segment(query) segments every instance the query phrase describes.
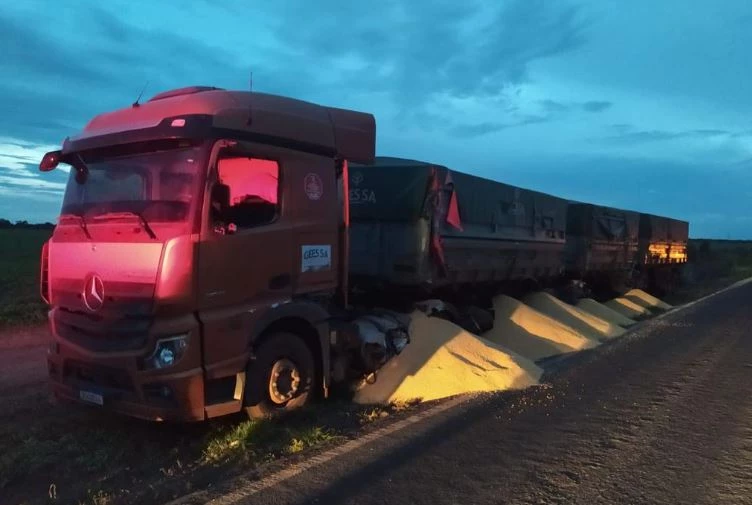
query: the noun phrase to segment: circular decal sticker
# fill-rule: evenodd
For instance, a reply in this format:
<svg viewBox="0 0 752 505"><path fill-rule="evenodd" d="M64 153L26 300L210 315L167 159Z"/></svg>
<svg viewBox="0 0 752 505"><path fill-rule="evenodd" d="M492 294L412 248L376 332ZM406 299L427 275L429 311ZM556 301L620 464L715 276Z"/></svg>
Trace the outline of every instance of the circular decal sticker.
<svg viewBox="0 0 752 505"><path fill-rule="evenodd" d="M363 174L360 172L355 172L352 177L352 183L356 186L358 186L363 182L364 178Z"/></svg>
<svg viewBox="0 0 752 505"><path fill-rule="evenodd" d="M307 195L310 200L318 200L322 197L323 193L323 183L321 179L317 174L313 173L309 173L305 178L304 182L305 190Z"/></svg>

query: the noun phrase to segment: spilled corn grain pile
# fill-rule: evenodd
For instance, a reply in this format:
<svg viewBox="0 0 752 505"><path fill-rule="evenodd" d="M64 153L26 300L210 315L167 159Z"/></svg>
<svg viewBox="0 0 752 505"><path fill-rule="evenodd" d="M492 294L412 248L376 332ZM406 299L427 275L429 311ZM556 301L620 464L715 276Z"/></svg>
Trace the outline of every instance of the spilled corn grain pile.
<svg viewBox="0 0 752 505"><path fill-rule="evenodd" d="M627 317L634 319L644 319L650 317L653 313L648 309L626 298L622 297L618 297L604 303L605 305Z"/></svg>
<svg viewBox="0 0 752 505"><path fill-rule="evenodd" d="M599 342L586 336L572 328L534 309L515 299L505 295L499 295L493 299L495 317L493 329L485 333L484 337L529 359L534 361L559 354L595 347Z"/></svg>
<svg viewBox="0 0 752 505"><path fill-rule="evenodd" d="M623 296L640 305L652 310L657 309L661 311L666 311L672 309L673 306L664 302L656 297L640 289L632 289Z"/></svg>
<svg viewBox="0 0 752 505"><path fill-rule="evenodd" d="M525 304L581 333L591 339L611 339L624 334L626 330L620 326L586 311L562 301L550 294L541 292L531 294L524 298Z"/></svg>
<svg viewBox="0 0 752 505"><path fill-rule="evenodd" d="M464 393L492 391L508 389L520 389L537 383L543 371L529 360L467 331L443 319L427 316L421 312L413 312L410 325L411 341L399 355L392 359L378 371L376 383L364 384L357 389L354 401L363 404L398 402L420 399L426 401Z"/></svg>
<svg viewBox="0 0 752 505"><path fill-rule="evenodd" d="M638 322L628 317L617 311L591 298L585 298L578 301L577 307L600 318L623 327L629 327L634 325Z"/></svg>

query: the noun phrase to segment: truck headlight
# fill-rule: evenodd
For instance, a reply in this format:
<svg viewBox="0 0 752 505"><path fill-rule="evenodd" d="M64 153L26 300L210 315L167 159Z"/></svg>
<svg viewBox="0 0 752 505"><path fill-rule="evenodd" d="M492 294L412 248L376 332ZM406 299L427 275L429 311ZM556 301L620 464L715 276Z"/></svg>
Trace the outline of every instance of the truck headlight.
<svg viewBox="0 0 752 505"><path fill-rule="evenodd" d="M183 355L188 345L188 334L184 334L158 340L151 355L144 360L144 367L148 369L163 368L171 366L177 363Z"/></svg>

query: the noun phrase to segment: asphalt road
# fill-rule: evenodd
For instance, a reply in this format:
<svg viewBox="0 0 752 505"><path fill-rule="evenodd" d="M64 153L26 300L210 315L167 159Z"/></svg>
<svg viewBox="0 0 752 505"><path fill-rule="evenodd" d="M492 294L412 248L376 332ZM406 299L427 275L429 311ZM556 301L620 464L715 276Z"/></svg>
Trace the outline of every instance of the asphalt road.
<svg viewBox="0 0 752 505"><path fill-rule="evenodd" d="M550 380L551 386L523 392L501 394L475 400L359 448L250 495L240 487L237 492L218 499L215 503L280 504L359 504L602 503L699 504L752 503L752 284L746 284L659 319L648 322L623 339L577 357L578 365L561 369Z"/></svg>

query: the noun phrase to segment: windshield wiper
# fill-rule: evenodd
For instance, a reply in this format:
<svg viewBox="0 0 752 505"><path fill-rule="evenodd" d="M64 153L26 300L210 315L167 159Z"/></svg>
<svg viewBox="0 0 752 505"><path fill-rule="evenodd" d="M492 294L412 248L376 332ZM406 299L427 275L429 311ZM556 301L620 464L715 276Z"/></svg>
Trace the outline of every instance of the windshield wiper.
<svg viewBox="0 0 752 505"><path fill-rule="evenodd" d="M93 240L88 230L87 224L85 219L83 213L78 213L72 212L70 213L65 213L59 217L63 219L73 217L79 219L80 226L86 236L89 240Z"/></svg>
<svg viewBox="0 0 752 505"><path fill-rule="evenodd" d="M121 212L109 212L95 216L94 220L115 218L124 217L137 217L142 225L144 229L147 233L152 239L156 239L157 237L153 230L146 219L141 213L132 211L123 211Z"/></svg>

